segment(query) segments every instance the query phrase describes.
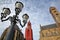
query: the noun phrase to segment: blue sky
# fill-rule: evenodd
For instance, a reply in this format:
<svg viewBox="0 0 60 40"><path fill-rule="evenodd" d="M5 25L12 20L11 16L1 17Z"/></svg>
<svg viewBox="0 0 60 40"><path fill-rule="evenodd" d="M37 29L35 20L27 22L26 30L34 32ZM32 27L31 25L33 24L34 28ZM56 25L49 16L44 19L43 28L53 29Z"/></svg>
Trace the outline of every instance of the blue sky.
<svg viewBox="0 0 60 40"><path fill-rule="evenodd" d="M20 12L19 19L21 19L22 20L22 16L24 13L27 13L29 15L29 19L31 21L31 24L32 24L32 30L33 30L33 38L34 40L39 40L39 36L40 34L39 34L39 31L40 31L40 25L44 26L43 25L49 25L49 24L52 24L55 23L54 19L52 17L49 11L49 9L52 6L56 7L60 11L59 7L60 8L60 0L9 0L8 2L7 0L0 0L0 11L2 11L2 9L3 7L7 7L11 9L11 13L10 16L14 15L14 13L15 12L14 9L15 7L14 6L16 5L14 4L16 1L21 1L24 4L24 7L21 13ZM6 29L6 27L8 27L10 25L10 22L9 21L2 22L0 21L0 37L2 33ZM23 28L20 27L20 25L18 23L19 27L22 30L23 34L25 33L25 28L26 28L26 26ZM1 13L1 12L0 12ZM1 14L0 14L1 15Z"/></svg>

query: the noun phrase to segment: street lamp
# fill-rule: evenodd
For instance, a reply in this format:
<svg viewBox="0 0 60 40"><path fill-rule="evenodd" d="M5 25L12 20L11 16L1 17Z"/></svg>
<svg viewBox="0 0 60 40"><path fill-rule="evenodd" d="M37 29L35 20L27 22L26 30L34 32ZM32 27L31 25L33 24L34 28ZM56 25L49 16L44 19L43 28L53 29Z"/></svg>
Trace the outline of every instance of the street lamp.
<svg viewBox="0 0 60 40"><path fill-rule="evenodd" d="M1 19L4 18L8 17L6 16L9 15L11 12L9 8L3 8L1 15Z"/></svg>
<svg viewBox="0 0 60 40"><path fill-rule="evenodd" d="M15 4L15 10L16 14L18 14L19 16L19 14L22 10L22 9L24 6L22 2L18 2L18 0Z"/></svg>
<svg viewBox="0 0 60 40"><path fill-rule="evenodd" d="M25 14L22 16L24 24L28 19L30 17L26 14Z"/></svg>
<svg viewBox="0 0 60 40"><path fill-rule="evenodd" d="M14 17L8 16L10 17L6 18L11 12L9 8L3 8L3 10L1 14L1 19L2 23L4 21L10 20L11 24L10 26L10 30L8 34L7 32L7 35L6 40L11 40L14 35L14 31L13 33L14 29L15 26L18 20L19 24L20 22L21 27L24 27L26 24L29 17L27 14L25 14L22 16L23 20L23 24L21 24L21 20L19 19L18 18L19 13L23 10L22 9L24 6L22 2L18 2L18 0L15 4L15 15L12 16ZM5 18L7 19L4 19Z"/></svg>

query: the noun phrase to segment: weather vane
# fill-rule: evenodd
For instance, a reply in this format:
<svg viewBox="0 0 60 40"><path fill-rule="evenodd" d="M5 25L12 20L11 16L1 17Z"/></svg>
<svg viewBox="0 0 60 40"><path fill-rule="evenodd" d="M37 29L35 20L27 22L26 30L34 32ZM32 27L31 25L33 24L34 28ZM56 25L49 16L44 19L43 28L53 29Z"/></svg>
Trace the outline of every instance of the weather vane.
<svg viewBox="0 0 60 40"><path fill-rule="evenodd" d="M6 40L11 40L12 38L13 33L13 29L14 29L17 22L19 22L22 28L23 27L26 25L27 21L29 18L30 17L26 14L25 14L22 16L23 20L23 24L22 24L20 19L18 19L18 16L19 14L22 10L24 6L22 2L17 1L15 4L15 16L14 14L12 18L10 15L7 19L8 14L9 16L11 12L9 8L3 8L1 15L1 21L3 22L9 20L10 20L11 24L10 27L9 31L10 30L8 34L7 32L7 35Z"/></svg>

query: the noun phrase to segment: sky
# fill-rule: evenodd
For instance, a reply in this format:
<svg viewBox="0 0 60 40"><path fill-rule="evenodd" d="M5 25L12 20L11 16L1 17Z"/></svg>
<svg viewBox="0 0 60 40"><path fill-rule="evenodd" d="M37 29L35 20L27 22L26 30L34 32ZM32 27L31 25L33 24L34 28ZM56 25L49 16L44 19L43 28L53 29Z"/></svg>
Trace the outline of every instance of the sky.
<svg viewBox="0 0 60 40"><path fill-rule="evenodd" d="M39 30L40 32L41 28L40 30L40 24L42 26L51 24L55 23L55 22L52 16L49 11L49 8L52 6L56 7L58 11L60 11L59 7L60 9L60 0L0 0L0 15L1 15L1 14L3 7L7 7L10 8L11 12L12 13L8 16L13 16L15 13L14 9L15 11L15 2L18 1L22 2L24 5L24 7L22 11L19 15L19 19L23 20L22 19L22 15L26 13L29 15L29 20L30 20L33 32L33 39L35 40L39 40L40 36ZM4 22L1 22L1 19L0 22L0 37L3 32L10 24L9 20ZM25 36L25 31L26 25L24 28L20 28L22 27L18 24L20 23L17 24L22 31L22 32ZM1 16L0 16L0 17L1 17Z"/></svg>

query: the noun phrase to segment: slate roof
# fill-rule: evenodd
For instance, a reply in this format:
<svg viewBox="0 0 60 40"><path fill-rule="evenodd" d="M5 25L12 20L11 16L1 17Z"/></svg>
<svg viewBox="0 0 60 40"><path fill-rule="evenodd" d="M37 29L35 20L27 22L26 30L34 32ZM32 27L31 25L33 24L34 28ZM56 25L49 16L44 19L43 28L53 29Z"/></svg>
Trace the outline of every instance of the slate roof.
<svg viewBox="0 0 60 40"><path fill-rule="evenodd" d="M49 25L41 26L41 30L44 30L53 28L57 28L57 25L55 24L51 24Z"/></svg>

